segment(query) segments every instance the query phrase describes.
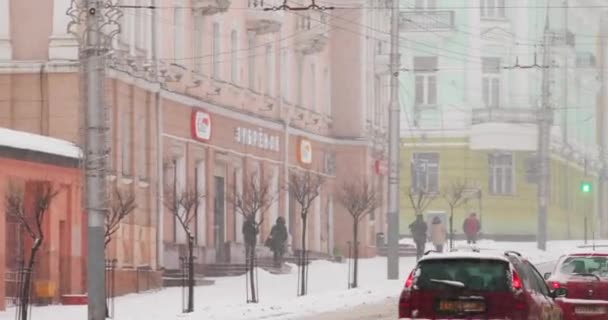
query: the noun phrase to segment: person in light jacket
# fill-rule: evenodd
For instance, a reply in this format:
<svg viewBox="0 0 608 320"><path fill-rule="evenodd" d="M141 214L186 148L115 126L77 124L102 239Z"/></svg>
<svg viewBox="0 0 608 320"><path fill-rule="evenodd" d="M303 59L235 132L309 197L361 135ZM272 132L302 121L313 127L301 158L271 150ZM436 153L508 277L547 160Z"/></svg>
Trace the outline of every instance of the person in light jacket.
<svg viewBox="0 0 608 320"><path fill-rule="evenodd" d="M433 218L430 230L431 241L435 247L436 251L443 252L443 248L447 239L447 231L445 226L441 220L438 216Z"/></svg>

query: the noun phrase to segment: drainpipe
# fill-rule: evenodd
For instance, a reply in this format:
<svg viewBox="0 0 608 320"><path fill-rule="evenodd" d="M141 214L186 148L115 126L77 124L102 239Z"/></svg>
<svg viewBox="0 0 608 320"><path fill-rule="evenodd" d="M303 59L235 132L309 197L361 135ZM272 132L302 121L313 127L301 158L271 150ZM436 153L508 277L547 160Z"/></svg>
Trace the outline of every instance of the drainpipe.
<svg viewBox="0 0 608 320"><path fill-rule="evenodd" d="M158 25L158 9L152 9L152 38L151 42L152 50L152 59L154 66L156 81L158 85L155 95L156 131L157 171L157 217L156 240L156 255L157 271L164 267L163 255L164 257L164 244L163 240L164 228L163 218L164 212L164 201L163 190L164 186L163 165L163 149L162 136L163 132L162 107L160 97L160 92L161 88L158 75ZM155 6L159 6L160 0L153 0Z"/></svg>

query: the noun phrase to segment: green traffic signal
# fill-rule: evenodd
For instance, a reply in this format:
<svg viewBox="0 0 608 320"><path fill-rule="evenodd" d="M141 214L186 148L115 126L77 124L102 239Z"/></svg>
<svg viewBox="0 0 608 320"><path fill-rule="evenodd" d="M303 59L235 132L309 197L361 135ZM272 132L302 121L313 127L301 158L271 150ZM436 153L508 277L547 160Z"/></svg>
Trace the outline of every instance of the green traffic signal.
<svg viewBox="0 0 608 320"><path fill-rule="evenodd" d="M592 189L592 187L591 183L587 182L583 182L582 184L581 182L581 191L584 193L590 193Z"/></svg>

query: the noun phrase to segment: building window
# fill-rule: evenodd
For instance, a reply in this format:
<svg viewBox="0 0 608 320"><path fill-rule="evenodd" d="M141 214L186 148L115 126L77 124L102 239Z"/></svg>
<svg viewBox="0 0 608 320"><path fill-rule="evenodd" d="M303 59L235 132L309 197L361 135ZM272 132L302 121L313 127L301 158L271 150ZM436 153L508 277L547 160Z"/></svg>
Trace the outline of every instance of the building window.
<svg viewBox="0 0 608 320"><path fill-rule="evenodd" d="M426 105L437 105L437 57L415 57L414 60L415 86L415 102L417 106Z"/></svg>
<svg viewBox="0 0 608 320"><path fill-rule="evenodd" d="M281 78L279 82L281 87L281 92L284 100L290 100L290 86L291 82L289 78L289 74L288 53L288 49L283 49L281 56L281 65L280 63Z"/></svg>
<svg viewBox="0 0 608 320"><path fill-rule="evenodd" d="M310 65L310 96L310 103L309 107L312 111L313 110L317 111L317 90L316 71L316 67L314 63Z"/></svg>
<svg viewBox="0 0 608 320"><path fill-rule="evenodd" d="M331 115L331 85L329 77L329 68L325 67L323 71L323 80L324 94L325 94L323 98L324 104L323 109L326 113L327 115Z"/></svg>
<svg viewBox="0 0 608 320"><path fill-rule="evenodd" d="M423 190L427 192L435 193L439 191L439 153L415 153L412 158L411 165L411 175L412 179L411 184L413 190Z"/></svg>
<svg viewBox="0 0 608 320"><path fill-rule="evenodd" d="M480 0L480 14L482 18L505 18L505 0Z"/></svg>
<svg viewBox="0 0 608 320"><path fill-rule="evenodd" d="M256 34L253 32L249 32L248 35L248 85L251 90L255 91L255 63L256 61L255 56L256 38Z"/></svg>
<svg viewBox="0 0 608 320"><path fill-rule="evenodd" d="M498 195L512 195L514 192L514 184L513 177L514 173L513 162L513 155L509 153L496 153L488 155L489 169L489 189L491 194Z"/></svg>
<svg viewBox="0 0 608 320"><path fill-rule="evenodd" d="M193 31L194 39L193 43L194 49L194 72L201 74L203 73L204 57L204 41L203 32L204 24L203 26L204 21L202 15L196 15L194 18L194 33Z"/></svg>
<svg viewBox="0 0 608 320"><path fill-rule="evenodd" d="M238 84L238 60L237 56L238 50L238 37L237 32L238 31L234 30L231 33L231 58L230 56L231 62L231 82L234 84Z"/></svg>
<svg viewBox="0 0 608 320"><path fill-rule="evenodd" d="M297 105L302 107L303 101L303 59L300 55L300 57L298 57L297 66L297 77L296 81L297 85Z"/></svg>
<svg viewBox="0 0 608 320"><path fill-rule="evenodd" d="M131 122L131 112L128 108L124 108L127 110L123 110L123 115L121 121L122 126L121 131L122 138L121 151L122 157L121 161L122 165L122 172L124 176L131 176Z"/></svg>
<svg viewBox="0 0 608 320"><path fill-rule="evenodd" d="M273 63L272 46L267 44L265 53L266 79L266 93L271 96L272 96L273 92L272 88L273 86Z"/></svg>
<svg viewBox="0 0 608 320"><path fill-rule="evenodd" d="M138 175L140 180L147 180L148 174L148 165L147 167L148 156L147 152L148 148L147 144L148 140L148 129L147 108L145 108L140 116L138 120L138 139L137 143L138 147L138 160L139 162L137 167L138 171Z"/></svg>
<svg viewBox="0 0 608 320"><path fill-rule="evenodd" d="M199 204L196 209L195 218L195 242L200 246L206 246L206 212L205 199L206 198L202 197ZM205 162L201 160L196 162L195 169L195 182L196 194L201 195L205 195L205 185L206 181L205 168Z"/></svg>
<svg viewBox="0 0 608 320"><path fill-rule="evenodd" d="M500 106L500 58L483 58L482 69L482 90L483 100L486 107L490 107L495 108Z"/></svg>
<svg viewBox="0 0 608 320"><path fill-rule="evenodd" d="M415 3L415 9L418 10L424 10L435 9L436 7L436 0L416 0Z"/></svg>
<svg viewBox="0 0 608 320"><path fill-rule="evenodd" d="M174 58L178 64L181 61L177 61L183 59L183 51L185 43L184 42L184 12L185 12L183 8L174 8L174 51Z"/></svg>
<svg viewBox="0 0 608 320"><path fill-rule="evenodd" d="M212 44L213 56L213 64L212 77L219 80L221 78L220 69L220 48L221 44L220 39L220 28L219 23L215 22L213 25L213 40Z"/></svg>

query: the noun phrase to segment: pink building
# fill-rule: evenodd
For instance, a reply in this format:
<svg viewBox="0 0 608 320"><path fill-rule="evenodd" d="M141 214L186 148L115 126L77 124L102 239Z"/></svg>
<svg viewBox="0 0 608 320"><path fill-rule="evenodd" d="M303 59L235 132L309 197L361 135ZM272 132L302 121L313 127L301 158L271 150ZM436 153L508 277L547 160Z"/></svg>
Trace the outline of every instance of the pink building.
<svg viewBox="0 0 608 320"><path fill-rule="evenodd" d="M243 174L251 170L260 170L272 177L272 187L280 194L279 199L267 212L261 238L265 239L276 217L285 216L288 222L291 249L299 249L299 216L284 189L287 173L292 170L311 170L327 177L321 197L315 202L309 223L308 248L319 253L345 255L351 235L350 218L332 194L345 179L361 175L373 180L384 195L384 178L388 77L386 73L388 38L384 31L387 19L380 10L336 10L325 13L315 11L305 12L262 11L275 2L203 0L168 1L152 1L159 9L122 9L121 32L116 38L107 69L105 86L109 133L110 182L134 189L139 207L124 223L111 244L107 254L118 259L125 285L121 292L137 290L135 276L130 276L137 267L148 266L154 270L177 268L185 238L163 205L163 188L175 176L180 186L195 186L205 194L205 205L199 209L195 225L198 263L239 262L243 258L241 226L242 219L226 200L227 188L241 186ZM77 42L67 33L69 1L0 0L0 126L56 137L75 142L80 142L80 101ZM385 231L385 209L381 208L362 223L361 251L366 255L374 255L376 234ZM145 1L128 0L123 5L149 5ZM196 120L206 124L193 131L192 124Z"/></svg>

